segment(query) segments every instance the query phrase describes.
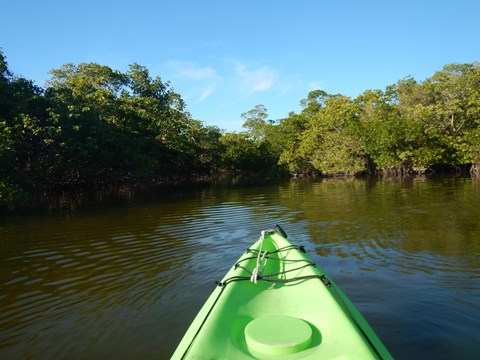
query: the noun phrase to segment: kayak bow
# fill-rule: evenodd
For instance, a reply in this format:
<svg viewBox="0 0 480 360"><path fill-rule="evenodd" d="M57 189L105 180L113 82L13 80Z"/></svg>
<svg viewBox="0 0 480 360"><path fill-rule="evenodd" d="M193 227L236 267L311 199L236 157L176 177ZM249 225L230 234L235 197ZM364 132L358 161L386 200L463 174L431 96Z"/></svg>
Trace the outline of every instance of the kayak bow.
<svg viewBox="0 0 480 360"><path fill-rule="evenodd" d="M173 355L172 359L274 359L324 359L339 358L362 359L392 359L391 355L361 314L336 284L306 254L304 248L292 245L286 238L285 232L277 225L274 229L263 231L260 238L238 261L228 272L212 293L190 326Z"/></svg>

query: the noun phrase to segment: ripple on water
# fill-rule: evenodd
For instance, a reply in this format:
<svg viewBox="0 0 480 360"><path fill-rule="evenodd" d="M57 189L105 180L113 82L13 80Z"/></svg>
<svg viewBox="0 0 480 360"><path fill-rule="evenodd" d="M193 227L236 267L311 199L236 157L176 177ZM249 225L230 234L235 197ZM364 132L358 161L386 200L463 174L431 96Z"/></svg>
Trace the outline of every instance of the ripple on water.
<svg viewBox="0 0 480 360"><path fill-rule="evenodd" d="M280 222L294 242L304 244L318 262L342 287L394 349L407 358L421 350L422 342L435 345L435 355L443 354L444 345L471 341L479 325L478 297L480 293L480 270L475 222L478 218L475 207L467 207L474 195L465 191L465 203L460 192L431 206L423 201L437 201L438 190L428 199L411 184L412 189L385 182L379 187L361 182L319 182L313 186L299 182L280 187L201 192L201 196L186 195L171 203L154 200L129 207L101 209L67 218L48 216L22 222L16 230L2 224L1 232L12 234L0 256L0 358L29 358L42 353L44 358L84 358L86 354L96 354L100 357L126 357L131 354L167 358L197 311L214 287L213 280L219 280L234 262L260 235L260 231ZM456 202L449 210L447 199Z"/></svg>

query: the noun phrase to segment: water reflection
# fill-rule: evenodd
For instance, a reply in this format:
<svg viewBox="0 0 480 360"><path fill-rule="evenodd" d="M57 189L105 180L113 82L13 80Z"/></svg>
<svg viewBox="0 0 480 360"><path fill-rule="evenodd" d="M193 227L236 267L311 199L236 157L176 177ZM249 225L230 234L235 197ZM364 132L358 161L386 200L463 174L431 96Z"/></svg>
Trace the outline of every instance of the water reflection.
<svg viewBox="0 0 480 360"><path fill-rule="evenodd" d="M313 256L342 287L359 307L397 358L433 357L437 358L468 357L478 352L476 335L480 324L480 312L477 303L480 292L480 244L479 240L480 192L478 185L468 179L410 180L405 182L368 180L332 180L292 182L238 189L217 187L152 194L146 197L129 194L126 201L109 201L88 209L75 207L73 211L1 220L0 229L0 358L99 358L168 358L195 314L213 288L213 280L219 280L238 257L259 235L260 230L281 222L294 242L304 244Z"/></svg>

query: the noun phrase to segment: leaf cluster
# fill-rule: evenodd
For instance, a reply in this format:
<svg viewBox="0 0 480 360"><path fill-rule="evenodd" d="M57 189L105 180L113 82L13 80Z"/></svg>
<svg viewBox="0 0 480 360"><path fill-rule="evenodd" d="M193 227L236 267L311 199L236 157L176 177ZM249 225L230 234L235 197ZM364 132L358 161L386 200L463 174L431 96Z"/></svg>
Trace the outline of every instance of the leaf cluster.
<svg viewBox="0 0 480 360"><path fill-rule="evenodd" d="M51 78L44 89L21 77L14 76L9 70L4 55L0 50L0 205L6 206L35 195L74 189L88 189L122 185L150 184L167 180L208 175L220 168L218 161L221 145L219 139L222 135L220 129L192 119L180 95L158 77L152 78L146 68L137 64L132 64L127 72L123 73L96 63L68 64L51 71Z"/></svg>
<svg viewBox="0 0 480 360"><path fill-rule="evenodd" d="M272 144L280 163L287 167L293 175L320 173L326 175L354 175L364 173L380 172L388 174L399 174L424 172L442 167L473 169L478 169L480 162L480 63L448 65L431 77L420 83L408 76L383 90L367 90L355 98L334 94L328 94L321 90L312 91L301 103L303 110L298 114L293 113L273 125L264 124L250 130L251 134Z"/></svg>

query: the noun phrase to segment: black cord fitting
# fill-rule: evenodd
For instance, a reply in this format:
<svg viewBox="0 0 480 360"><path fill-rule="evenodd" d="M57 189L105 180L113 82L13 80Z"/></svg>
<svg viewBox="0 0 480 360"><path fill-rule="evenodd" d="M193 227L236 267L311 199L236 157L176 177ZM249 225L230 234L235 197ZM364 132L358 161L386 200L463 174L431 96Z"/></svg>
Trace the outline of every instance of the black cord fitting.
<svg viewBox="0 0 480 360"><path fill-rule="evenodd" d="M331 287L332 285L330 281L330 280L327 279L325 275L322 275L320 278L323 284L328 287Z"/></svg>

